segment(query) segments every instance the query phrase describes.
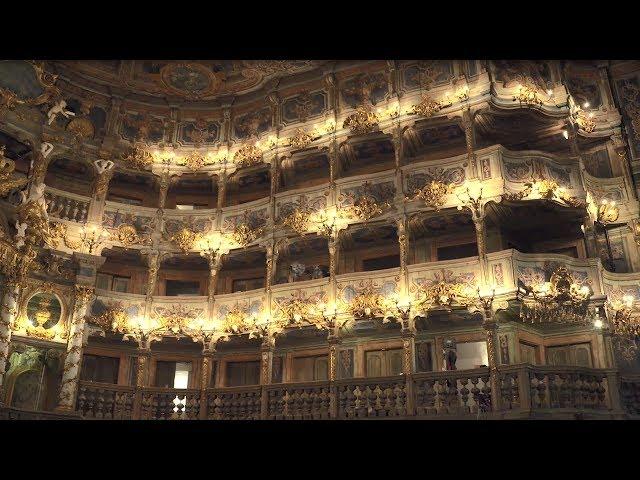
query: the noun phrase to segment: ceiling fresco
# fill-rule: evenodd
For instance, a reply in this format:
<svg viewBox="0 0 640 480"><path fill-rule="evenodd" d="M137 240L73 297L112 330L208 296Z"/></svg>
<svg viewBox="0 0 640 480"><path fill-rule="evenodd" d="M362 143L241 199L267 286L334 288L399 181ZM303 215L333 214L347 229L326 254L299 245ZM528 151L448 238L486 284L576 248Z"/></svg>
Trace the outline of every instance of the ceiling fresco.
<svg viewBox="0 0 640 480"><path fill-rule="evenodd" d="M170 96L193 100L209 100L219 97L245 94L260 87L269 80L313 70L323 62L304 60L195 60L182 61L136 60L119 62L107 61L64 61L58 62L64 71L63 76L83 79L100 84L124 87L140 94L165 97Z"/></svg>

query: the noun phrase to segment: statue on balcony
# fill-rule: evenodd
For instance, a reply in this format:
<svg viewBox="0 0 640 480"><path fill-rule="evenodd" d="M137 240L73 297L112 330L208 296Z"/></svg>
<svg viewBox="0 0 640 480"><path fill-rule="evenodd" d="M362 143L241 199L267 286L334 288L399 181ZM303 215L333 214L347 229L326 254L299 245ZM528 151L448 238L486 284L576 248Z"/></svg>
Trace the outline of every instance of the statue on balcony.
<svg viewBox="0 0 640 480"><path fill-rule="evenodd" d="M51 125L55 119L58 115L62 115L66 118L69 118L71 116L75 116L74 112L66 109L67 105L65 100L62 99L55 104L54 104L47 114L48 118L48 125Z"/></svg>
<svg viewBox="0 0 640 480"><path fill-rule="evenodd" d="M455 341L451 339L444 340L443 349L443 364L444 370L448 371L452 370L456 370L456 365L457 357L456 346Z"/></svg>
<svg viewBox="0 0 640 480"><path fill-rule="evenodd" d="M295 262L291 264L291 269L293 276L293 280L295 281L297 280L305 274L306 270L306 266L304 264L297 262Z"/></svg>

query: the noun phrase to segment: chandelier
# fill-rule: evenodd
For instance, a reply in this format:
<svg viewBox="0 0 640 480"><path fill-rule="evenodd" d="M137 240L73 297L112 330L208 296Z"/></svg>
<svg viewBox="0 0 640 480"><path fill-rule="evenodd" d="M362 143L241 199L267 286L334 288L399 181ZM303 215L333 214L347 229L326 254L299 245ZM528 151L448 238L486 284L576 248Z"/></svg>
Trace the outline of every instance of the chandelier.
<svg viewBox="0 0 640 480"><path fill-rule="evenodd" d="M589 301L593 293L588 286L577 284L565 266L561 266L550 276L550 281L533 286L524 285L522 281L518 279L518 298L521 302L520 318L525 322L536 324L543 323L583 323L587 321Z"/></svg>

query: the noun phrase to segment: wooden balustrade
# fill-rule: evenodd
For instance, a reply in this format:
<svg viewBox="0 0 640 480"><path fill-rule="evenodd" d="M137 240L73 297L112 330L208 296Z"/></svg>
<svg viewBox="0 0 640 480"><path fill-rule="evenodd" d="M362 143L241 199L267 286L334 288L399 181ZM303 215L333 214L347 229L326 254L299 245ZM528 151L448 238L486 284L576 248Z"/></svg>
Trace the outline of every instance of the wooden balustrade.
<svg viewBox="0 0 640 480"><path fill-rule="evenodd" d="M250 387L233 387L217 389L209 389L207 392L207 418L219 420L255 420L261 418L262 402L262 389L258 386Z"/></svg>
<svg viewBox="0 0 640 480"><path fill-rule="evenodd" d="M79 385L76 409L84 418L109 419L127 420L132 418L135 391L134 387L121 386L109 384L81 381Z"/></svg>
<svg viewBox="0 0 640 480"><path fill-rule="evenodd" d="M49 188L45 192L45 199L49 216L60 219L81 223L86 222L89 208L90 199L88 198Z"/></svg>
<svg viewBox="0 0 640 480"><path fill-rule="evenodd" d="M147 420L166 420L170 419L191 420L198 419L200 414L200 404L201 398L200 391L196 389L179 389L157 388L150 387L143 390L142 394L140 418Z"/></svg>
<svg viewBox="0 0 640 480"><path fill-rule="evenodd" d="M394 377L369 378L342 380L337 383L338 418L361 418L384 417L402 417L407 415L407 388L406 377L402 376Z"/></svg>
<svg viewBox="0 0 640 480"><path fill-rule="evenodd" d="M536 366L521 364L498 367L497 374L500 402L500 410L491 405L491 391L490 372L488 368L439 372L428 372L390 377L345 379L334 382L314 382L218 388L204 390L148 387L139 388L80 381L76 406L77 413L84 418L99 419L208 419L223 420L292 419L297 420L338 418L342 419L415 417L424 418L522 418L556 415L561 418L579 415L607 418L624 418L623 405L627 416L640 415L640 376L621 378L619 395L615 370L564 366Z"/></svg>
<svg viewBox="0 0 640 480"><path fill-rule="evenodd" d="M319 419L326 419L330 418L331 393L329 382L313 382L311 383L287 385L288 384L274 385L266 387L266 394L268 399L268 403L266 415L267 419L294 419L298 420Z"/></svg>
<svg viewBox="0 0 640 480"><path fill-rule="evenodd" d="M482 369L422 373L414 375L416 402L416 416L428 416L481 414L491 411L491 391L489 379L489 371L486 367Z"/></svg>

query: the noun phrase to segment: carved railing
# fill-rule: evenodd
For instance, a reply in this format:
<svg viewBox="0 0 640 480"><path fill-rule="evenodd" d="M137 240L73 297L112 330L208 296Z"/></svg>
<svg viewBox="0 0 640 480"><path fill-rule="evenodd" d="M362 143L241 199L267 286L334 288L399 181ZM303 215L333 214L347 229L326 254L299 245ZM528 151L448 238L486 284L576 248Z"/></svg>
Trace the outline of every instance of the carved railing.
<svg viewBox="0 0 640 480"><path fill-rule="evenodd" d="M207 418L218 420L255 420L261 418L262 398L262 392L261 387L257 386L251 387L232 387L217 389L209 389L207 392Z"/></svg>
<svg viewBox="0 0 640 480"><path fill-rule="evenodd" d="M144 389L141 394L141 409L140 418L147 420L191 420L198 419L200 414L200 391L195 389L173 389L149 387Z"/></svg>
<svg viewBox="0 0 640 480"><path fill-rule="evenodd" d="M81 418L77 413L68 414L43 411L33 411L20 409L12 407L0 407L0 421L5 420L77 420Z"/></svg>
<svg viewBox="0 0 640 480"><path fill-rule="evenodd" d="M60 219L79 223L83 223L87 221L87 216L90 202L90 198L66 192L49 187L45 189L45 199L49 216Z"/></svg>
<svg viewBox="0 0 640 480"><path fill-rule="evenodd" d="M127 420L132 418L134 403L135 389L132 387L81 381L79 385L78 395L76 405L76 409L83 418L108 419Z"/></svg>
<svg viewBox="0 0 640 480"><path fill-rule="evenodd" d="M590 414L608 414L619 417L622 413L619 403L615 370L586 368L573 366L547 366L513 365L500 367L499 375L501 410L508 411L530 412L536 415L557 412L565 412L571 414L583 412Z"/></svg>
<svg viewBox="0 0 640 480"><path fill-rule="evenodd" d="M620 397L622 407L627 414L640 419L640 375L626 375L621 377L620 382Z"/></svg>
<svg viewBox="0 0 640 480"><path fill-rule="evenodd" d="M368 418L391 417L403 417L408 414L407 397L407 386L406 377L402 376L370 378L343 380L337 383L338 418Z"/></svg>
<svg viewBox="0 0 640 480"><path fill-rule="evenodd" d="M148 387L140 388L82 381L79 386L75 414L90 419L209 419L218 420L343 419L416 417L421 418L527 418L532 417L575 418L579 416L607 418L634 418L640 415L640 376L625 376L618 382L616 370L565 366L535 366L527 364L499 366L495 373L498 392L492 396L490 370L486 368L452 371L428 372L388 377L343 379L333 382L328 381L216 388L203 390ZM12 413L0 409L0 418L30 418L18 411ZM499 405L492 404L493 397ZM29 412L35 414L48 412Z"/></svg>
<svg viewBox="0 0 640 480"><path fill-rule="evenodd" d="M267 418L276 420L285 419L305 420L316 419L326 419L330 418L331 406L331 391L329 382L310 382L312 383L289 384L273 385L266 387L267 403Z"/></svg>
<svg viewBox="0 0 640 480"><path fill-rule="evenodd" d="M489 379L489 372L487 368L480 369L442 372L434 372L415 374L414 379L415 407L417 416L429 416L482 414L491 410L491 391Z"/></svg>

